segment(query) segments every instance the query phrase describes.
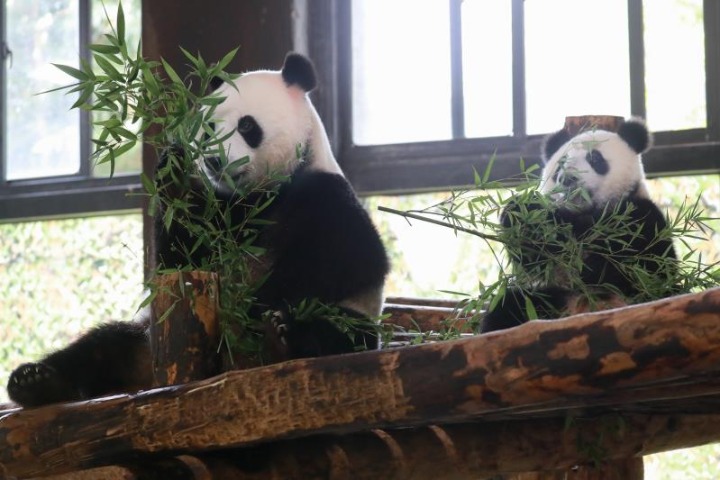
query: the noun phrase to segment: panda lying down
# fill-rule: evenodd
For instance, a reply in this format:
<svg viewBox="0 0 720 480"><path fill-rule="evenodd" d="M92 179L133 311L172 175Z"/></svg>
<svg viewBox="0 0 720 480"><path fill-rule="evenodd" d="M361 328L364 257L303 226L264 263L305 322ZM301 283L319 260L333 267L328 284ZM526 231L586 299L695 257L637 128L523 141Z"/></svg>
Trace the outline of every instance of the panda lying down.
<svg viewBox="0 0 720 480"><path fill-rule="evenodd" d="M261 217L270 221L259 233L257 245L267 249L265 270L258 274L268 276L256 293L258 311L273 311L273 330L283 350L274 356L278 360L353 352L359 345L378 349L379 340L372 332L358 331L353 340L325 318L294 320L290 312L303 299L313 299L339 307L342 311L356 317L376 317L382 309L384 280L389 268L385 250L377 232L336 162L322 123L307 94L317 86L313 64L302 55L289 53L280 71L256 71L243 74L231 85L218 81L213 85L224 100L214 112L213 126L220 136L233 132L222 144L228 159L249 158L248 162L238 166L224 165L218 158L205 157L195 161L213 186L217 200L229 208L232 225L240 225L247 213L245 207L235 202L236 193L225 179L229 176L235 185L253 185L279 169L288 179L279 186L277 195ZM134 391L150 387L152 379L150 346L145 322L109 322L93 329L65 348L48 355L36 363L23 364L11 374L7 388L10 398L22 406L36 406L56 402L84 399L111 393ZM162 210L156 215L155 258L159 268L173 268L189 264L198 268L209 253L206 246L196 249L189 258L182 252L191 250L195 239L185 226L175 221L165 228ZM198 204L195 208L202 212L206 205Z"/></svg>

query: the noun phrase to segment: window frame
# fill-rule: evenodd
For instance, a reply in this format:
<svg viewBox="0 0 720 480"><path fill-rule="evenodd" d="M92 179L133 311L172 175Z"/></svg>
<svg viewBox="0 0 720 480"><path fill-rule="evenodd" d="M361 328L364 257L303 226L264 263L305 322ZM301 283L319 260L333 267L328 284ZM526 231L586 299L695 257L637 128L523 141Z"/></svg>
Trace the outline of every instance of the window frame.
<svg viewBox="0 0 720 480"><path fill-rule="evenodd" d="M143 192L139 174L116 174L113 178L93 177L91 165L90 118L88 112L80 111L80 167L78 173L69 175L7 181L7 146L4 141L8 119L6 108L7 102L3 101L0 113L0 202L0 222L5 222L57 217L80 216L108 213L122 213L141 210L143 202L141 195L135 195ZM80 48L79 54L81 58L90 59L89 45L91 41L91 0L78 0ZM0 40L4 51L7 45L6 4L4 0L0 4ZM6 96L6 79L8 75L8 63L4 58L0 74L0 95L3 100Z"/></svg>
<svg viewBox="0 0 720 480"><path fill-rule="evenodd" d="M315 95L315 102L326 125L342 168L358 192L364 195L445 190L470 185L473 179L472 168L483 171L493 156L497 158L491 174L491 180L503 180L519 173L521 157L526 165L541 164L540 145L545 135L528 135L526 131L524 53L524 0L512 0L513 108L513 135L505 137L457 138L450 140L382 145L355 145L352 141L351 43L352 29L350 1L321 0L310 5L309 53L315 60L321 75L321 87ZM720 3L710 0L703 0L707 119L706 128L654 132L655 147L643 157L646 173L649 178L686 174L717 173L720 169ZM644 45L642 0L627 0L629 41L629 63L631 87L631 115L645 117ZM448 0L451 23L451 63L453 70L453 133L462 133L462 123L457 119L462 111L462 59L458 39L461 35L459 7L461 0Z"/></svg>

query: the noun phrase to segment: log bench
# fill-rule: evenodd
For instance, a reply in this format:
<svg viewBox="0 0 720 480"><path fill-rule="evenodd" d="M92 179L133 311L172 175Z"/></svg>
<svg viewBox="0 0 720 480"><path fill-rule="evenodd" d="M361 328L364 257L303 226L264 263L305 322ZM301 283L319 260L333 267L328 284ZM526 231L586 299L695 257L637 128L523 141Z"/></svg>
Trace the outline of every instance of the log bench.
<svg viewBox="0 0 720 480"><path fill-rule="evenodd" d="M306 359L237 371L142 392L32 409L11 409L0 412L0 478L107 479L282 479L301 478L514 479L642 479L642 455L720 441L720 288L648 303L550 321L535 321L509 330L448 341L314 359ZM406 301L387 305L388 322L417 324L428 330L454 314L449 304L411 305Z"/></svg>

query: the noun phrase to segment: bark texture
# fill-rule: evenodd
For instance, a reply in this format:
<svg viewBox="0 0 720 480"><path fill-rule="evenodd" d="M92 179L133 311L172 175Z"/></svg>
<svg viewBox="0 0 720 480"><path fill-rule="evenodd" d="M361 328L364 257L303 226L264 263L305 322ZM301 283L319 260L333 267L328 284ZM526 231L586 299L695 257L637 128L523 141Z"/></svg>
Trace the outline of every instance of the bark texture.
<svg viewBox="0 0 720 480"><path fill-rule="evenodd" d="M220 337L218 317L219 297L217 274L195 271L174 273L160 276L156 279L158 294L152 304L153 318L150 331L153 359L154 385L159 386L182 384L216 375L220 372L220 358L217 353Z"/></svg>

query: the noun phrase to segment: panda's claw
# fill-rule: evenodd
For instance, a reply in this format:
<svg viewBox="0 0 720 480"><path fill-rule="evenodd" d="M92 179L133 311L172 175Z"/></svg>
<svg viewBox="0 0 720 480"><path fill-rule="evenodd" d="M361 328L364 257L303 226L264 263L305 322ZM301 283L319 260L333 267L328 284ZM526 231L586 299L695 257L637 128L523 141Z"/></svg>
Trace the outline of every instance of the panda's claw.
<svg viewBox="0 0 720 480"><path fill-rule="evenodd" d="M20 366L13 371L8 381L7 390L11 399L22 406L37 406L64 400L71 395L67 384L53 367L43 363L28 363Z"/></svg>

